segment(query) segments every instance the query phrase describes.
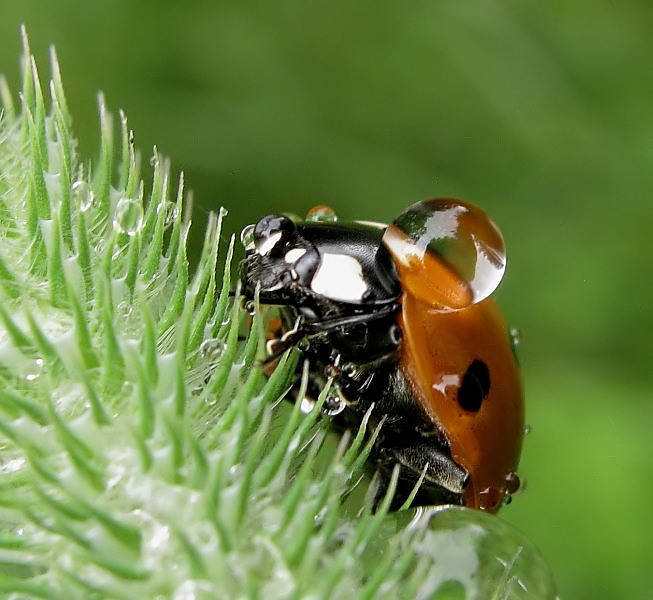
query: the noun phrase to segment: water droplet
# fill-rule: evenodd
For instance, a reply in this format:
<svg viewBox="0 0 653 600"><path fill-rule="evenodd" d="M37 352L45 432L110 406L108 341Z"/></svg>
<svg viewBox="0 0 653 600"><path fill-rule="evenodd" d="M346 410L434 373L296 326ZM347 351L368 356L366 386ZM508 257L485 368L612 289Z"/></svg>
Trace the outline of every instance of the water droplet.
<svg viewBox="0 0 653 600"><path fill-rule="evenodd" d="M219 360L226 350L226 345L223 341L216 338L208 338L201 343L199 349L200 354L203 358L213 362Z"/></svg>
<svg viewBox="0 0 653 600"><path fill-rule="evenodd" d="M240 236L240 240L246 252L253 252L255 248L254 237L255 224L250 224L242 229Z"/></svg>
<svg viewBox="0 0 653 600"><path fill-rule="evenodd" d="M116 261L117 260L122 256L124 255L128 247L127 243L126 245L120 246L115 249L112 255L112 260Z"/></svg>
<svg viewBox="0 0 653 600"><path fill-rule="evenodd" d="M316 403L313 399L305 396L301 399L300 410L303 414L310 414L314 408Z"/></svg>
<svg viewBox="0 0 653 600"><path fill-rule="evenodd" d="M132 302L128 300L122 300L117 304L116 308L116 312L125 317L128 317L134 314L135 310Z"/></svg>
<svg viewBox="0 0 653 600"><path fill-rule="evenodd" d="M33 381L39 377L43 371L45 362L43 358L37 358L31 366L30 372L25 375L25 379L28 381Z"/></svg>
<svg viewBox="0 0 653 600"><path fill-rule="evenodd" d="M317 205L311 209L307 212L305 220L309 222L336 222L338 218L335 212L331 207L324 205Z"/></svg>
<svg viewBox="0 0 653 600"><path fill-rule="evenodd" d="M483 210L462 200L445 198L422 201L411 206L388 227L382 239L397 264L404 289L433 307L444 311L461 309L484 300L497 288L504 274L506 265L505 246L499 229Z"/></svg>
<svg viewBox="0 0 653 600"><path fill-rule="evenodd" d="M118 202L115 209L113 224L116 231L132 236L136 234L141 229L143 220L143 211L141 203L137 200L129 198L121 198Z"/></svg>
<svg viewBox="0 0 653 600"><path fill-rule="evenodd" d="M88 182L82 180L78 180L73 183L71 187L73 194L77 200L78 206L82 212L87 212L92 206L94 202L94 194Z"/></svg>
<svg viewBox="0 0 653 600"><path fill-rule="evenodd" d="M516 472L510 472L506 477L506 488L507 492L511 495L516 493L520 488L520 478Z"/></svg>
<svg viewBox="0 0 653 600"><path fill-rule="evenodd" d="M517 348L521 344L523 339L523 335L521 330L517 328L511 328L509 331L510 338L513 348Z"/></svg>
<svg viewBox="0 0 653 600"><path fill-rule="evenodd" d="M322 409L323 413L329 416L336 416L345 410L347 403L338 391L335 385L332 385L328 392Z"/></svg>
<svg viewBox="0 0 653 600"><path fill-rule="evenodd" d="M179 212L176 204L172 202L168 201L162 201L157 207L157 214L164 209L165 213L164 222L165 226L169 226L174 222L177 217Z"/></svg>

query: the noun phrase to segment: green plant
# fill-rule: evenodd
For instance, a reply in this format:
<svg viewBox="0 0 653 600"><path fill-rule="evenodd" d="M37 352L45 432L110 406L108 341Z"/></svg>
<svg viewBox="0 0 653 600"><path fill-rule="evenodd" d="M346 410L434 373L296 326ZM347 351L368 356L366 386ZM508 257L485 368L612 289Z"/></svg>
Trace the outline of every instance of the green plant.
<svg viewBox="0 0 653 600"><path fill-rule="evenodd" d="M170 200L170 169L155 150L151 189L140 179L140 160L124 115L120 120L120 153L115 153L112 120L100 98L101 153L93 167L78 156L54 51L48 108L25 37L23 90L17 106L3 79L0 83L0 302L0 593L11 598L160 598L441 597L520 597L521 584L537 588L542 599L553 594L547 569L530 545L498 519L467 510L387 514L387 501L373 514L363 501L341 499L364 485L363 470L371 439L363 429L333 442L318 409L304 416L299 407L279 403L295 372L298 356L288 354L268 379L258 364L265 344L258 311L244 341L239 340L243 318L237 298L230 298L233 237L225 249L220 240L225 210L210 219L197 269L191 277L185 249L191 217L180 180L174 200Z"/></svg>

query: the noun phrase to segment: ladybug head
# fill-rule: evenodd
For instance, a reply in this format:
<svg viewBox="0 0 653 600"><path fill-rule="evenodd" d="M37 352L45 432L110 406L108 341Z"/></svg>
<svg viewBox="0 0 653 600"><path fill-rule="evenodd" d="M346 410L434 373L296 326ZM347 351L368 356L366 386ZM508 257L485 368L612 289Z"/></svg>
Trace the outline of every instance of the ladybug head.
<svg viewBox="0 0 653 600"><path fill-rule="evenodd" d="M280 215L268 215L259 220L256 224L245 227L241 234L241 239L247 255L241 264L241 277L245 297L252 298L258 283L261 303L267 304L295 304L306 294L319 263L319 255L313 244L301 235L295 223L287 217Z"/></svg>

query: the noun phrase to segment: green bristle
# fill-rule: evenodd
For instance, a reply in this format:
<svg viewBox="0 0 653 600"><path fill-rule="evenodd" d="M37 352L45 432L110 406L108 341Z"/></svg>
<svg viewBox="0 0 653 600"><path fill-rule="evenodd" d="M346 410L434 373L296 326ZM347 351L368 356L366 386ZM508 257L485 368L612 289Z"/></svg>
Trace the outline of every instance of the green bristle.
<svg viewBox="0 0 653 600"><path fill-rule="evenodd" d="M24 313L28 323L31 335L34 341L34 345L40 355L42 355L48 368L54 375L58 375L62 373L64 369L60 356L55 346L49 338L43 331L31 311L26 307L24 307Z"/></svg>
<svg viewBox="0 0 653 600"><path fill-rule="evenodd" d="M155 154L154 160L155 164L154 177L154 183L147 216L143 234L148 244L148 250L143 262L142 277L146 283L157 273L162 256L166 217L165 202L167 202L168 186L168 171L166 165L162 163L161 159Z"/></svg>
<svg viewBox="0 0 653 600"><path fill-rule="evenodd" d="M204 335L207 323L213 311L216 301L216 270L221 223L221 219L216 219L215 214L211 214L208 220L204 243L199 262L202 267L195 275L192 286L196 297L201 300L201 305L197 312L188 342L189 349L198 347Z"/></svg>
<svg viewBox="0 0 653 600"><path fill-rule="evenodd" d="M0 74L0 103L2 107L0 113L7 121L12 122L16 120L16 112L12 95L6 79L4 75Z"/></svg>
<svg viewBox="0 0 653 600"><path fill-rule="evenodd" d="M119 167L119 176L118 189L125 190L127 197L132 197L137 183L134 177L134 164L135 160L133 144L131 139L132 133L128 126L127 118L122 109L119 113L121 128L121 161Z"/></svg>
<svg viewBox="0 0 653 600"><path fill-rule="evenodd" d="M222 284L218 301L215 306L215 309L210 321L212 323L210 336L215 337L219 332L228 309L231 275L231 262L233 257L235 240L235 236L231 235L230 241L225 262Z"/></svg>
<svg viewBox="0 0 653 600"><path fill-rule="evenodd" d="M48 224L49 231L44 236L46 241L47 255L47 270L50 292L50 300L53 306L58 307L63 307L66 303L67 297L63 263L62 260L62 238L58 215L58 211L53 211L52 215L52 219ZM43 222L41 226L43 231L46 224Z"/></svg>
<svg viewBox="0 0 653 600"><path fill-rule="evenodd" d="M12 317L10 313L0 301L0 319L13 345L24 354L35 354L36 348L32 341L22 330Z"/></svg>
<svg viewBox="0 0 653 600"><path fill-rule="evenodd" d="M35 96L32 65L32 57L30 49L26 30L22 26L21 31L22 43L23 47L22 62L23 77L22 78L22 94L21 101L22 105L21 116L20 138L21 144L29 140L30 128L27 122L29 112L25 109L33 109L35 105Z"/></svg>
<svg viewBox="0 0 653 600"><path fill-rule="evenodd" d="M101 273L99 277L98 304L98 310L102 333L102 350L101 371L103 375L102 382L103 388L111 392L117 392L123 384L125 365L113 319L114 315L111 288L111 282Z"/></svg>
<svg viewBox="0 0 653 600"><path fill-rule="evenodd" d="M174 280L174 287L166 309L158 324L158 329L160 334L166 331L185 309L186 305L188 285L188 263L186 255L186 244L187 228L184 228L182 235L182 242L179 247L179 251L177 255L176 266L175 270L170 275ZM190 319L193 313L188 313ZM189 310L193 310L191 305Z"/></svg>
<svg viewBox="0 0 653 600"><path fill-rule="evenodd" d="M93 300L95 293L94 279L92 275L91 252L85 211L80 209L79 204L75 207L78 208L76 218L77 223L76 234L76 244L77 260L83 276L85 294L84 300L89 302ZM87 189L86 183L84 183L82 179L78 179L76 183L79 183L78 190ZM74 190L75 184L72 185Z"/></svg>
<svg viewBox="0 0 653 600"><path fill-rule="evenodd" d="M125 283L133 296L136 284L138 275L141 247L142 236L140 231L137 231L129 238L127 256L127 268L125 276ZM142 205L143 197L143 187L140 185L135 201Z"/></svg>
<svg viewBox="0 0 653 600"><path fill-rule="evenodd" d="M110 198L111 182L113 162L113 125L111 115L107 112L103 94L98 94L98 101L100 116L100 155L98 161L98 167L95 173L92 184L95 195L95 199L97 204L96 217L93 227L95 229L96 225L101 227L108 221L110 214Z"/></svg>
<svg viewBox="0 0 653 600"><path fill-rule="evenodd" d="M168 270L171 271L175 263L171 258L177 256L182 240L182 231L187 231L190 227L190 222L189 215L191 208L191 204L189 200L185 210L183 205L187 200L185 195L184 180L183 172L180 173L177 191L177 197L175 203L166 203L166 210L168 213L166 216L166 221L173 221L167 248L165 255L168 260ZM203 264L202 259L199 264Z"/></svg>
<svg viewBox="0 0 653 600"><path fill-rule="evenodd" d="M36 402L19 394L12 391L8 388L5 382L0 388L0 406L5 407L18 415L25 414L32 420L39 425L46 425L48 421L46 410ZM9 423L2 423L3 426L10 427Z"/></svg>
<svg viewBox="0 0 653 600"><path fill-rule="evenodd" d="M25 106L25 113L27 117L27 122L29 126L29 139L31 151L30 190L30 195L34 204L35 216L38 221L50 219L50 201L45 181L45 175L48 165L47 156L44 156L45 151L41 147L46 143L41 140L41 129L39 120L43 120L43 115L38 113L33 114L29 108Z"/></svg>

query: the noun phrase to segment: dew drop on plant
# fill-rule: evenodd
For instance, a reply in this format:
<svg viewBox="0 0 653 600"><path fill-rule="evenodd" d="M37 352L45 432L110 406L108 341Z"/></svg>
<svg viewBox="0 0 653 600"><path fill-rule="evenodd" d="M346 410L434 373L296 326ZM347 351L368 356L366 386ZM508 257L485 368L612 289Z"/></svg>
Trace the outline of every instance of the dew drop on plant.
<svg viewBox="0 0 653 600"><path fill-rule="evenodd" d="M442 507L437 508L421 508L396 512L386 516L379 541L393 533L403 539L403 543L415 554L417 565L423 574L415 591L415 597L426 598L451 597L447 592L453 588L457 591L455 598L494 598L558 600L555 581L548 566L540 553L525 535L510 524L495 516L480 511L459 507ZM359 560L374 564L384 556L385 548L374 539Z"/></svg>
<svg viewBox="0 0 653 600"><path fill-rule="evenodd" d="M141 229L143 220L143 211L141 203L137 200L129 198L121 198L116 205L113 222L114 228L118 233L123 233L129 236L133 236Z"/></svg>
<svg viewBox="0 0 653 600"><path fill-rule="evenodd" d="M128 300L122 300L117 304L116 308L116 312L126 317L131 316L134 312L134 307L132 303Z"/></svg>
<svg viewBox="0 0 653 600"><path fill-rule="evenodd" d="M338 220L337 216L335 212L332 208L325 205L317 205L308 211L305 220L309 222L327 222L325 223L335 222Z"/></svg>
<svg viewBox="0 0 653 600"><path fill-rule="evenodd" d="M116 260L120 258L125 252L128 246L126 245L122 245L124 246L120 246L115 249L112 255L112 260Z"/></svg>
<svg viewBox="0 0 653 600"><path fill-rule="evenodd" d="M200 345L199 351L202 357L212 362L219 360L225 352L226 345L223 341L216 338L210 338L203 341Z"/></svg>
<svg viewBox="0 0 653 600"><path fill-rule="evenodd" d="M30 372L25 375L25 379L28 381L33 381L39 377L43 371L44 366L45 362L43 358L37 358L33 363L30 368Z"/></svg>
<svg viewBox="0 0 653 600"><path fill-rule="evenodd" d="M510 338L513 348L516 348L522 343L523 335L521 330L517 328L511 328L509 331Z"/></svg>
<svg viewBox="0 0 653 600"><path fill-rule="evenodd" d="M162 211L164 211L164 222L165 226L168 226L174 222L178 215L178 209L175 203L166 200L161 202L157 206L156 211L158 215Z"/></svg>
<svg viewBox="0 0 653 600"><path fill-rule="evenodd" d="M82 212L87 212L92 206L94 202L94 194L88 182L81 180L77 180L72 185L72 191L77 201L78 206Z"/></svg>

